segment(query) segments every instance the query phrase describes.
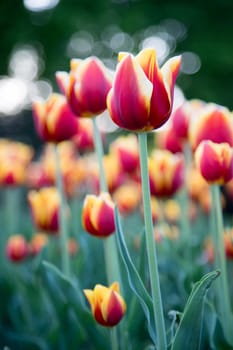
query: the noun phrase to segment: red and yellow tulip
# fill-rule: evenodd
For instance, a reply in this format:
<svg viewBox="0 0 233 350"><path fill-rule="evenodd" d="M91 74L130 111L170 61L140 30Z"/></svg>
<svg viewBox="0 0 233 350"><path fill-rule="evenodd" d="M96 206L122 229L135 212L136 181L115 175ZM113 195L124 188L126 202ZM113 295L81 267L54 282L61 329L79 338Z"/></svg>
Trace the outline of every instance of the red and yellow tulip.
<svg viewBox="0 0 233 350"><path fill-rule="evenodd" d="M114 204L109 194L107 193L102 193L98 196L92 195L86 195L83 206L82 215L82 220L83 226L88 233L95 236L102 238L106 237L110 235L115 232L114 211Z"/></svg>
<svg viewBox="0 0 233 350"><path fill-rule="evenodd" d="M110 91L107 98L107 104L112 120L121 128L133 131L147 131L156 129L163 125L168 119L172 110L174 85L178 74L181 62L181 57L175 57L168 60L161 69L158 66L155 49L144 49L135 57L128 53L120 53L119 58L120 62L117 67L112 89Z"/></svg>
<svg viewBox="0 0 233 350"><path fill-rule="evenodd" d="M106 97L111 87L112 83L113 73L105 67L103 63L96 57L90 57L84 60L74 59L71 60L71 69L69 73L63 72L57 72L56 76L58 84L62 92L65 94L73 112L79 117L93 117L103 112L106 108Z"/></svg>
<svg viewBox="0 0 233 350"><path fill-rule="evenodd" d="M27 175L27 169L28 165L32 158L34 153L31 147L27 145L20 142L16 142L4 139L0 141L0 185L9 186L16 186L20 185L25 184Z"/></svg>
<svg viewBox="0 0 233 350"><path fill-rule="evenodd" d="M173 195L180 189L184 182L184 163L182 155L178 154L172 154L171 152L164 150L155 150L150 157L148 162L149 178L150 184L151 194L158 197L168 197Z"/></svg>
<svg viewBox="0 0 233 350"><path fill-rule="evenodd" d="M199 109L191 121L189 129L189 138L192 149L195 150L200 143L204 140L208 140L212 141L216 143L227 143L231 146L233 146L233 132L232 113L226 108L222 106L217 105L213 103L210 103Z"/></svg>
<svg viewBox="0 0 233 350"><path fill-rule="evenodd" d="M59 229L59 224L58 220L60 201L59 193L55 187L46 187L48 188L43 188L38 191L29 191L28 195L28 199L34 223L37 228L47 232L57 233Z"/></svg>
<svg viewBox="0 0 233 350"><path fill-rule="evenodd" d="M39 100L34 102L32 107L35 125L37 132L41 139L45 141L57 143L66 140L70 139L74 135L75 135L78 129L78 123L77 119L71 110L67 103L66 99L62 94L51 94L47 101L43 101Z"/></svg>
<svg viewBox="0 0 233 350"><path fill-rule="evenodd" d="M6 249L6 254L9 260L10 260L13 262L18 262L22 261L27 257L28 253L28 245L23 235L17 234L10 237L7 242Z"/></svg>
<svg viewBox="0 0 233 350"><path fill-rule="evenodd" d="M116 281L108 287L98 284L95 286L94 290L85 289L84 293L91 307L92 313L97 323L101 324L103 326L111 327L117 325L120 321L124 315L126 311L126 305L124 300L120 294L119 289L119 285Z"/></svg>
<svg viewBox="0 0 233 350"><path fill-rule="evenodd" d="M136 135L130 134L126 136L122 136L118 137L115 141L111 143L110 148L110 152L111 152L117 155L120 164L123 170L130 173L135 171L138 169L139 165L139 150L138 143Z"/></svg>
<svg viewBox="0 0 233 350"><path fill-rule="evenodd" d="M195 153L195 159L196 165L199 170L201 174L207 182L214 184L223 184L229 181L233 178L233 150L228 143L215 143L211 141L202 141L199 145Z"/></svg>

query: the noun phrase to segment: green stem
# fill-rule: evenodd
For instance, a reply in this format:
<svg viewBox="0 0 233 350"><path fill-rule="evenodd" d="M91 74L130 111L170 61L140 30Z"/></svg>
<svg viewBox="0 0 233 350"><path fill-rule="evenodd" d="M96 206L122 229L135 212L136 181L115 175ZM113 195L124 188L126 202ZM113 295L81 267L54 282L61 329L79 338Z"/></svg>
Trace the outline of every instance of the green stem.
<svg viewBox="0 0 233 350"><path fill-rule="evenodd" d="M115 281L118 281L122 291L123 286L122 286L120 270L115 234L113 234L107 238L105 238L103 243L104 245L104 252L105 264L106 268L107 280L109 285ZM93 121L94 139L96 155L98 160L99 169L100 185L100 192L107 192L108 188L103 164L103 157L104 155L102 142L100 133L96 123L95 117L91 120ZM112 349L116 350L119 348L118 344L117 331L115 326L111 331L111 341Z"/></svg>
<svg viewBox="0 0 233 350"><path fill-rule="evenodd" d="M94 141L96 154L98 159L99 171L100 191L103 192L108 192L108 188L106 178L104 169L103 160L104 154L102 141L100 132L99 131L96 121L96 118L92 118L93 123L94 137Z"/></svg>
<svg viewBox="0 0 233 350"><path fill-rule="evenodd" d="M151 207L150 192L149 184L148 163L147 140L147 133L139 133L138 136L139 142L140 162L141 176L142 186L143 202L146 237L147 256L148 254L149 271L151 286L154 313L155 323L156 329L157 329L158 347L159 350L167 350L167 344L163 311L162 301L160 287L159 277L157 256L155 244L153 227Z"/></svg>
<svg viewBox="0 0 233 350"><path fill-rule="evenodd" d="M227 268L225 251L224 242L224 228L222 212L220 191L220 187L217 185L211 185L212 207L212 214L211 212L212 220L212 231L214 244L215 258L215 267L220 269L221 273L216 284L217 288L217 303L219 310L220 318L223 322L224 328L226 331L226 335L231 336L232 331L231 328L231 306L229 294L229 289L227 275Z"/></svg>
<svg viewBox="0 0 233 350"><path fill-rule="evenodd" d="M56 183L59 193L61 202L59 208L59 221L60 235L61 255L61 259L62 271L68 278L70 275L70 263L68 249L68 230L66 212L67 214L67 203L64 188L62 177L60 162L59 152L58 145L55 145L54 148L55 153L56 171Z"/></svg>

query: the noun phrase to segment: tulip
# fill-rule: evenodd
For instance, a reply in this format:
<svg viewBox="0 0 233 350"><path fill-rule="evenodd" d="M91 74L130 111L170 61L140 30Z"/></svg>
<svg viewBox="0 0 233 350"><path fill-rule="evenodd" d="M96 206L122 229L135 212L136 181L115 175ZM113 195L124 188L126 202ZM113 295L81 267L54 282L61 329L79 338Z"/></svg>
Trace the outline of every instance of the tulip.
<svg viewBox="0 0 233 350"><path fill-rule="evenodd" d="M120 186L115 190L113 194L113 198L116 203L119 210L122 215L127 215L131 213L136 210L136 209L139 205L141 198L141 188L139 184L134 182L129 182L131 183L127 183Z"/></svg>
<svg viewBox="0 0 233 350"><path fill-rule="evenodd" d="M34 256L40 253L43 248L47 245L48 241L48 236L43 233L37 232L32 238L29 244L29 251L32 256Z"/></svg>
<svg viewBox="0 0 233 350"><path fill-rule="evenodd" d="M231 147L230 147L228 143L215 143L211 141L202 141L199 145L195 153L195 159L196 165L199 170L201 174L208 183L215 184L223 184L229 182L233 177L233 151Z"/></svg>
<svg viewBox="0 0 233 350"><path fill-rule="evenodd" d="M93 124L92 126L92 120L85 118L87 119L81 119L81 118L77 120L79 121L78 130L77 135L76 133L72 139L72 140L76 146L79 153L87 151L93 151L94 147Z"/></svg>
<svg viewBox="0 0 233 350"><path fill-rule="evenodd" d="M123 170L130 173L136 171L139 167L139 154L138 143L136 135L130 134L126 136L121 136L116 139L115 141L111 143L110 148L110 152L111 152L117 155L120 164Z"/></svg>
<svg viewBox="0 0 233 350"><path fill-rule="evenodd" d="M97 57L90 57L84 60L74 59L71 60L71 69L70 73L62 72L57 72L56 75L57 81L61 91L65 94L73 112L79 117L93 117L103 112L106 108L106 97L112 85L112 81L113 73L105 67L103 63Z"/></svg>
<svg viewBox="0 0 233 350"><path fill-rule="evenodd" d="M38 191L31 190L28 194L28 198L32 215L33 220L36 227L44 231L48 231L52 233L57 233L59 229L58 217L58 213L60 204L60 199L59 194L56 188L52 187L43 188Z"/></svg>
<svg viewBox="0 0 233 350"><path fill-rule="evenodd" d="M197 146L204 140L208 140L212 141L216 143L227 143L231 146L233 146L233 132L232 115L228 109L222 106L217 105L213 103L210 103L202 108L200 108L192 119L190 123L189 132L189 139L192 149L196 150Z"/></svg>
<svg viewBox="0 0 233 350"><path fill-rule="evenodd" d="M0 143L0 184L6 186L16 186L24 184L26 182L27 170L28 165L33 155L33 151L31 147L25 144L19 142L15 142L7 140L1 140Z"/></svg>
<svg viewBox="0 0 233 350"><path fill-rule="evenodd" d="M37 131L42 140L55 143L70 139L74 135L75 135L78 129L78 122L76 117L75 117L66 101L66 98L62 95L53 93L55 94L51 94L47 101L38 100L34 102L32 107L35 125Z"/></svg>
<svg viewBox="0 0 233 350"><path fill-rule="evenodd" d="M84 202L82 213L82 220L83 226L88 233L95 236L102 238L107 237L112 234L115 230L114 213L114 204L109 194L107 193L102 193L98 196L92 195L87 195Z"/></svg>
<svg viewBox="0 0 233 350"><path fill-rule="evenodd" d="M195 100L186 101L180 106L176 109L174 111L171 115L171 124L174 132L177 136L179 138L183 140L188 140L189 126L191 120L200 110L205 105L203 101L193 99Z"/></svg>
<svg viewBox="0 0 233 350"><path fill-rule="evenodd" d="M112 89L110 91L107 98L107 104L112 120L121 128L133 131L148 131L159 128L168 120L172 109L174 86L181 62L181 57L175 57L166 62L163 67L159 70L155 50L151 49L144 49L135 57L127 53L121 53L119 57L121 61L118 65L116 71Z"/></svg>
<svg viewBox="0 0 233 350"><path fill-rule="evenodd" d="M9 238L6 247L6 254L9 260L10 260L13 262L18 262L22 261L27 257L28 253L28 245L23 235L17 234L18 235L14 235Z"/></svg>
<svg viewBox="0 0 233 350"><path fill-rule="evenodd" d="M151 194L160 197L166 197L174 195L181 187L184 182L184 164L182 156L177 154L175 155L167 151L155 150L149 160L148 166L149 170L149 178L150 184Z"/></svg>
<svg viewBox="0 0 233 350"><path fill-rule="evenodd" d="M89 290L87 289L83 291L91 307L92 313L97 323L101 324L103 326L111 327L117 325L120 321L124 315L126 311L126 305L124 300L119 292L119 283L115 282L108 287L98 284L95 286L94 290Z"/></svg>
<svg viewBox="0 0 233 350"><path fill-rule="evenodd" d="M165 128L157 133L155 133L155 140L156 144L158 147L159 148L167 150L173 153L181 153L183 149L182 140L179 138L177 136L172 126L167 126L169 127Z"/></svg>

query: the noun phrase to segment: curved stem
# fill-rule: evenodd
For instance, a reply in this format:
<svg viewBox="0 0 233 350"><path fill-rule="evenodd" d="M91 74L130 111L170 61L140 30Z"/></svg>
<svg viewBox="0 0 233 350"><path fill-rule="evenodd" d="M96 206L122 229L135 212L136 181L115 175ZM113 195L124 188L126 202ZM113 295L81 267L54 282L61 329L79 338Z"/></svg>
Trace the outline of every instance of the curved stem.
<svg viewBox="0 0 233 350"><path fill-rule="evenodd" d="M162 301L160 287L159 277L157 256L155 244L153 227L151 207L150 192L149 184L148 163L147 140L147 133L139 133L138 137L139 139L140 164L141 172L142 189L144 214L146 237L146 243L148 259L149 267L149 271L151 286L153 304L154 312L155 324L157 332L158 342L158 350L167 350L167 344L163 311Z"/></svg>
<svg viewBox="0 0 233 350"><path fill-rule="evenodd" d="M230 336L232 332L231 329L231 306L229 294L229 289L227 275L227 268L225 252L224 243L224 229L222 212L220 191L220 187L217 185L211 185L212 205L212 226L215 255L215 267L220 269L221 273L218 279L217 284L217 300L220 316L228 336Z"/></svg>
<svg viewBox="0 0 233 350"><path fill-rule="evenodd" d="M68 278L70 275L70 263L68 251L68 230L66 214L67 208L67 203L64 189L61 171L59 152L58 145L55 145L54 148L56 167L56 183L59 193L60 197L59 218L60 237L61 253L61 257L62 271Z"/></svg>

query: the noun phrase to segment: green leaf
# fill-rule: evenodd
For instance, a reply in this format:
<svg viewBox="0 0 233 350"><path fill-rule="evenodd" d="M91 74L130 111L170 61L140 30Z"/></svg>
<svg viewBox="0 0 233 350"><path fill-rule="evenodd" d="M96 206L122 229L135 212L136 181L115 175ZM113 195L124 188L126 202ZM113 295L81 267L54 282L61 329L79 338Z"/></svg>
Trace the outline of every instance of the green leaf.
<svg viewBox="0 0 233 350"><path fill-rule="evenodd" d="M128 251L122 230L119 215L117 208L116 207L115 212L116 234L118 247L123 261L127 272L129 284L131 289L135 293L138 298L147 320L148 324L148 330L151 337L154 343L156 343L155 324L153 313L153 305L152 300L143 283L135 266L132 261Z"/></svg>
<svg viewBox="0 0 233 350"><path fill-rule="evenodd" d="M59 332L63 334L66 342L69 344L69 349L88 348L91 338L91 342L96 348L107 349L108 347L108 340L107 330L96 323L85 301L84 295L79 286L77 279L73 278L67 278L57 267L50 263L43 261L43 276L46 287L50 295L57 313L58 323L61 328ZM77 339L74 344L69 341L69 339L75 340L73 338ZM77 326L74 327L74 321Z"/></svg>
<svg viewBox="0 0 233 350"><path fill-rule="evenodd" d="M177 329L172 347L172 350L188 349L191 350L199 350L200 348L202 330L203 322L204 303L207 292L213 281L219 276L220 272L218 271L214 271L207 274L201 278L201 280L196 283L193 288L187 302L182 316L181 321Z"/></svg>

